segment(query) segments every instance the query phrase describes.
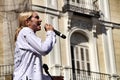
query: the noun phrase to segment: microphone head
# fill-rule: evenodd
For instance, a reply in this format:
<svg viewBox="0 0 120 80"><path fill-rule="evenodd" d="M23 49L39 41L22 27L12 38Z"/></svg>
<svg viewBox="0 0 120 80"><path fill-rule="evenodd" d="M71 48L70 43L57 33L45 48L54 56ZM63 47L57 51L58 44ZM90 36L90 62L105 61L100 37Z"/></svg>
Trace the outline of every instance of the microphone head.
<svg viewBox="0 0 120 80"><path fill-rule="evenodd" d="M60 36L64 39L66 39L66 36L64 35Z"/></svg>
<svg viewBox="0 0 120 80"><path fill-rule="evenodd" d="M46 70L50 70L49 69L47 65L48 64L43 64L43 68Z"/></svg>

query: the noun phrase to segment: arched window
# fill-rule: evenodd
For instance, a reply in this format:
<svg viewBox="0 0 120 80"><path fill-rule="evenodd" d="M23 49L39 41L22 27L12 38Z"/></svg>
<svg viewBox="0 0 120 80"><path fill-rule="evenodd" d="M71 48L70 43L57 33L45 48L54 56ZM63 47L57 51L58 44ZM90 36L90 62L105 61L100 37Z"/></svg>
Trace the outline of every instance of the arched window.
<svg viewBox="0 0 120 80"><path fill-rule="evenodd" d="M90 71L90 63L89 54L90 56L89 51L89 45L88 47L89 43L88 38L84 35L83 34L78 32L74 32L72 35L70 40L71 44L71 53L72 65L73 77L76 78L77 78L77 76L81 73L86 75L90 75L91 74L87 72L85 73L81 72L80 70L85 70Z"/></svg>

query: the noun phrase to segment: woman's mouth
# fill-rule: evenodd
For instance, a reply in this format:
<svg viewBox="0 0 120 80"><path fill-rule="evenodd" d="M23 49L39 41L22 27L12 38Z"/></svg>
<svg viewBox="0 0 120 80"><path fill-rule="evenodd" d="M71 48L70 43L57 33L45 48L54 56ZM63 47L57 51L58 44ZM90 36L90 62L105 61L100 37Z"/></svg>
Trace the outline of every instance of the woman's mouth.
<svg viewBox="0 0 120 80"><path fill-rule="evenodd" d="M39 22L38 21L37 26L40 26L42 24Z"/></svg>

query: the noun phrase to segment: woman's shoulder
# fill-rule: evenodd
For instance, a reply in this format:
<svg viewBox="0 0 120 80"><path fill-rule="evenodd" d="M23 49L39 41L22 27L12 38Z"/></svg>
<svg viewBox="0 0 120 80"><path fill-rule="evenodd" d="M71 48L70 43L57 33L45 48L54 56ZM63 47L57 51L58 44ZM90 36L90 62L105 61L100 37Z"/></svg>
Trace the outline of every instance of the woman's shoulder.
<svg viewBox="0 0 120 80"><path fill-rule="evenodd" d="M33 30L28 27L24 27L21 31L26 32L33 32Z"/></svg>
<svg viewBox="0 0 120 80"><path fill-rule="evenodd" d="M22 34L34 33L33 32L33 30L28 27L24 27L20 32Z"/></svg>
<svg viewBox="0 0 120 80"><path fill-rule="evenodd" d="M34 31L28 27L23 27L22 31L23 30L32 31Z"/></svg>

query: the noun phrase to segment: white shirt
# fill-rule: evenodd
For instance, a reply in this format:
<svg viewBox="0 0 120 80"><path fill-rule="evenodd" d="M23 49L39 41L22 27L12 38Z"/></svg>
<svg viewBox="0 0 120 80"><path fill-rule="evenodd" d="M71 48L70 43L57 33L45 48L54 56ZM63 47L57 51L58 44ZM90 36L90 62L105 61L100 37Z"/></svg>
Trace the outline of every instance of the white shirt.
<svg viewBox="0 0 120 80"><path fill-rule="evenodd" d="M14 71L13 80L28 80L26 79L31 80L43 80L42 77L43 74L42 69L42 57L40 56L45 55L46 55L50 52L54 45L56 40L55 33L52 31L47 31L47 36L45 41L43 43L40 38L36 36L36 35L33 31L33 30L28 27L24 27L19 33L18 37L17 38L15 51L14 58Z"/></svg>

